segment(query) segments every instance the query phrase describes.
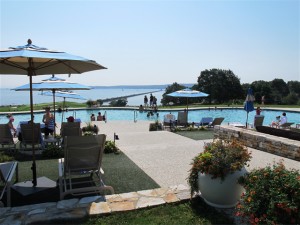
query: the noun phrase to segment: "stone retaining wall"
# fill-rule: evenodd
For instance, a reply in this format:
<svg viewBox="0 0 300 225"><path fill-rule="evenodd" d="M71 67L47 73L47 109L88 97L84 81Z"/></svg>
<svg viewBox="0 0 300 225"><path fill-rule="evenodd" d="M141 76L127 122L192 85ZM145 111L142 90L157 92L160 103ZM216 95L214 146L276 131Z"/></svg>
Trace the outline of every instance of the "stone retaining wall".
<svg viewBox="0 0 300 225"><path fill-rule="evenodd" d="M239 128L231 126L215 126L214 131L214 138L227 139L233 139L235 138L242 142L245 146L263 151L285 157L291 159L295 160L300 161L300 141L293 140L281 137L274 136L269 134L260 133L255 130L252 130L243 128Z"/></svg>

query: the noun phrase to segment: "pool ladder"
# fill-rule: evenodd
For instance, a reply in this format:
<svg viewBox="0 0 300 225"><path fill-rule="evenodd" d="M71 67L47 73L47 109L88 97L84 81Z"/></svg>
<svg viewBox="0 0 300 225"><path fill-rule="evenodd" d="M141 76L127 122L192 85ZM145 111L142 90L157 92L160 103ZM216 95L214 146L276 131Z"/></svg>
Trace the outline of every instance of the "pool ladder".
<svg viewBox="0 0 300 225"><path fill-rule="evenodd" d="M103 116L105 117L105 123L107 123L107 112L105 111Z"/></svg>
<svg viewBox="0 0 300 225"><path fill-rule="evenodd" d="M138 114L136 110L132 111L134 112L134 122L136 123L137 122L137 118Z"/></svg>

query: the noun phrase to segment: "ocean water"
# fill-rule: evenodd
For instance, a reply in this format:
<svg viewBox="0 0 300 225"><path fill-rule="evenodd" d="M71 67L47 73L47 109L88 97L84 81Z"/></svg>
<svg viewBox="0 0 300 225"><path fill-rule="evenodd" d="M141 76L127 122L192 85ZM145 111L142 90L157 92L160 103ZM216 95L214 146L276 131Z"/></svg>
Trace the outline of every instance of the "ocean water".
<svg viewBox="0 0 300 225"><path fill-rule="evenodd" d="M83 97L88 100L67 99L65 101L80 102L85 102L90 99L93 100L110 98L114 97L118 97L136 94L147 93L152 92L157 99L159 105L162 98L162 94L166 91L159 89L143 89L113 88L96 88L98 89L84 90L79 90L73 91L79 94ZM0 106L7 105L15 105L30 104L30 100L29 91L16 91L6 88L0 88ZM52 97L50 96L41 95L41 91L33 91L33 100L34 104L45 103L52 103ZM141 95L133 97L127 98L128 102L127 105L134 106L138 106L143 103L144 95ZM63 98L56 97L56 102L62 102ZM108 105L110 103L105 101L104 105ZM149 99L150 94L147 94Z"/></svg>

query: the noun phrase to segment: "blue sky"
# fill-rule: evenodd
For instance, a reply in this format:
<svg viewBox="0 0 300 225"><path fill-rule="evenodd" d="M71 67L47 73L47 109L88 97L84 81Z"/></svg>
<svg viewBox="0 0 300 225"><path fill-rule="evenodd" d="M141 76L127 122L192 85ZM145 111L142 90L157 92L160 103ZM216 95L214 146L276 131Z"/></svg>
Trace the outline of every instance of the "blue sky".
<svg viewBox="0 0 300 225"><path fill-rule="evenodd" d="M179 83L196 83L201 71L214 68L225 69L230 69L241 79L241 83L250 83L256 80L263 80L270 81L276 78L281 78L286 81L295 80L300 80L300 0L280 0L276 1L266 0L235 0L155 1L95 1L84 0L80 1L68 0L51 1L39 0L34 1L18 0L0 0L0 13L1 49L22 45L26 44L28 37L36 45L66 52L94 60L109 69L73 75L67 80L88 85L135 85ZM24 76L0 76L1 87L15 87L29 82L28 77ZM37 82L49 76L37 76L32 81ZM66 74L59 77L67 78Z"/></svg>

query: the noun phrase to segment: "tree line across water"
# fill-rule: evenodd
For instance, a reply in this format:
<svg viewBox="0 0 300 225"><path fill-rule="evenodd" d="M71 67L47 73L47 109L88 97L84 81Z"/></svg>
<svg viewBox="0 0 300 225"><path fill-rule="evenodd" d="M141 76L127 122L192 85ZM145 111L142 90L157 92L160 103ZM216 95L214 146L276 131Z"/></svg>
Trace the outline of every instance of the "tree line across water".
<svg viewBox="0 0 300 225"><path fill-rule="evenodd" d="M216 104L240 104L244 102L246 97L248 88L252 88L255 99L255 103L262 104L262 98L264 95L264 104L294 105L300 105L300 81L291 81L285 82L282 78L277 78L271 81L265 81L261 80L248 83L241 84L239 77L234 74L231 70L213 69L205 70L201 72L196 84L191 89L196 90L209 94L209 96L204 98L190 98L188 102L193 103ZM165 92L161 101L162 105L169 105L171 101L173 105L181 105L186 104L186 98L175 98L166 95L168 94L186 87L175 82L167 87Z"/></svg>

